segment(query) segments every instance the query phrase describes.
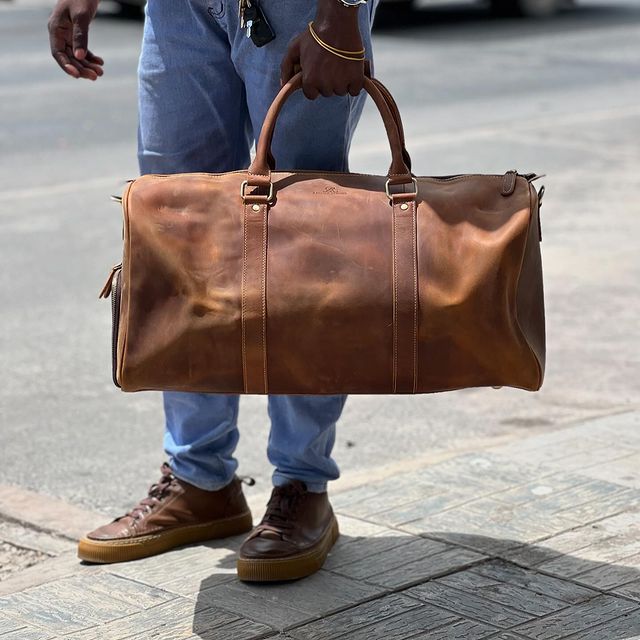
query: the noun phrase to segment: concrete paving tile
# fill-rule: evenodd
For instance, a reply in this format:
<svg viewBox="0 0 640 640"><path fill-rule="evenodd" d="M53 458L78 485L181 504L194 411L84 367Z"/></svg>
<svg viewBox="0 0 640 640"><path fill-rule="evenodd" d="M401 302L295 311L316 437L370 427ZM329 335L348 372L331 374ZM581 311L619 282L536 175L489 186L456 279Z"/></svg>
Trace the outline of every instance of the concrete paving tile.
<svg viewBox="0 0 640 640"><path fill-rule="evenodd" d="M340 538L366 538L379 535L383 535L392 531L387 527L376 524L362 519L349 516L345 514L337 514L340 533Z"/></svg>
<svg viewBox="0 0 640 640"><path fill-rule="evenodd" d="M585 602L597 596L598 592L580 585L524 568L499 560L495 560L473 567L470 571L478 574L529 590L537 594L542 594L562 601L568 604L576 604Z"/></svg>
<svg viewBox="0 0 640 640"><path fill-rule="evenodd" d="M533 545L525 544L514 548L508 549L499 554L501 558L522 566L533 568L544 562L546 562L559 557L562 553L543 546L546 541Z"/></svg>
<svg viewBox="0 0 640 640"><path fill-rule="evenodd" d="M618 598L605 595L601 595L589 601L574 606L541 619L532 621L516 627L514 631L534 640L560 640L572 634L576 634L587 631L596 625L622 616L638 609L637 604ZM613 640L611 637L606 640Z"/></svg>
<svg viewBox="0 0 640 640"><path fill-rule="evenodd" d="M567 565L572 569L579 558L583 558L598 561L604 559L601 554L606 554L605 558L616 559L633 555L640 536L640 523L635 512L620 514L566 531L546 539L534 546L528 545L505 552L502 557L527 566L538 566L544 563Z"/></svg>
<svg viewBox="0 0 640 640"><path fill-rule="evenodd" d="M68 551L75 550L76 543L66 538L60 537L11 522L0 522L0 540L24 548L32 549L49 555L56 556Z"/></svg>
<svg viewBox="0 0 640 640"><path fill-rule="evenodd" d="M316 616L296 607L294 602L288 598L276 597L262 588L268 589L270 585L262 585L251 588L247 587L241 583L226 583L203 591L198 594L197 601L201 607L218 606L234 613L239 616L244 615L256 622L278 629L307 621Z"/></svg>
<svg viewBox="0 0 640 640"><path fill-rule="evenodd" d="M488 600L514 608L537 617L549 614L569 606L567 603L540 592L535 592L523 587L475 572L471 569L458 572L439 578L436 582L443 585L479 596Z"/></svg>
<svg viewBox="0 0 640 640"><path fill-rule="evenodd" d="M505 504L491 498L486 498L465 504L464 510L475 515L475 520L482 522L482 519L504 530L505 536L516 535L518 540L531 541L575 527L575 522L555 512L548 512L543 500L517 505Z"/></svg>
<svg viewBox="0 0 640 640"><path fill-rule="evenodd" d="M478 522L470 522L469 518L465 518L465 514L456 510L456 513L446 512L421 520L402 525L402 530L429 538L444 541L457 546L467 547L483 554L492 555L501 555L514 548L522 546L525 541L515 539L516 535L512 532L506 537L504 529L488 521Z"/></svg>
<svg viewBox="0 0 640 640"><path fill-rule="evenodd" d="M450 588L437 580L415 586L403 592L424 602L445 608L461 617L489 624L499 628L507 629L532 620L536 617L531 614L484 598L477 594L460 591Z"/></svg>
<svg viewBox="0 0 640 640"><path fill-rule="evenodd" d="M394 507L432 498L439 496L447 492L446 488L442 485L438 486L432 484L422 483L410 483L400 488L387 487L383 483L380 487L380 491L375 494L357 502L349 505L344 510L351 516L371 519L376 520L372 515L389 509Z"/></svg>
<svg viewBox="0 0 640 640"><path fill-rule="evenodd" d="M349 631L347 635L342 637L351 640L371 640L372 638L388 640L404 640L408 638L418 637L425 634L429 635L439 627L458 621L459 617L452 613L430 605L423 605L404 613L362 625Z"/></svg>
<svg viewBox="0 0 640 640"><path fill-rule="evenodd" d="M631 582L617 587L612 590L612 595L619 595L640 602L640 578Z"/></svg>
<svg viewBox="0 0 640 640"><path fill-rule="evenodd" d="M368 625L376 624L395 616L424 607L425 605L417 600L401 594L393 594L360 604L341 612L323 618L288 631L288 635L297 640L333 640L337 638L347 636L351 633Z"/></svg>
<svg viewBox="0 0 640 640"><path fill-rule="evenodd" d="M382 535L363 538L352 542L344 546L336 544L326 561L324 567L326 569L332 569L339 566L364 560L383 552L393 549L398 548L415 541L418 536L405 532L397 531L393 531Z"/></svg>
<svg viewBox="0 0 640 640"><path fill-rule="evenodd" d="M395 477L355 487L349 490L330 495L330 500L335 510L350 512L352 507L363 501L378 498L380 494L389 491L400 491L404 489L410 489L415 483L416 478L401 474Z"/></svg>
<svg viewBox="0 0 640 640"><path fill-rule="evenodd" d="M609 620L601 624L580 632L578 634L570 636L571 640L640 640L640 617L635 611L629 614L613 620Z"/></svg>
<svg viewBox="0 0 640 640"><path fill-rule="evenodd" d="M492 553L500 553L523 544L532 542L575 526L575 523L559 516L542 517L538 510L527 505L508 505L488 498L484 498L459 507L402 525L401 529L414 533L446 539L453 543L465 544L483 552ZM466 542L460 541L466 537Z"/></svg>
<svg viewBox="0 0 640 640"><path fill-rule="evenodd" d="M262 638L273 634L275 630L268 626L229 613L216 608L206 608L195 613L192 619L169 621L162 627L154 629L152 636L145 630L132 636L126 640L149 640L150 636L155 640L180 640L190 638L217 640L248 640L256 638Z"/></svg>
<svg viewBox="0 0 640 640"><path fill-rule="evenodd" d="M540 475L540 468L536 466L518 463L506 456L490 453L469 453L447 460L420 471L421 478L437 486L444 486L451 490L475 488L478 497L487 493L507 489L527 483Z"/></svg>
<svg viewBox="0 0 640 640"><path fill-rule="evenodd" d="M32 627L25 627L18 630L9 632L0 636L4 640L55 640L55 636L45 631L39 630Z"/></svg>
<svg viewBox="0 0 640 640"><path fill-rule="evenodd" d="M492 499L510 504L524 504L550 496L553 496L566 490L588 484L593 481L589 476L559 472L534 481L525 485L497 493L492 495Z"/></svg>
<svg viewBox="0 0 640 640"><path fill-rule="evenodd" d="M417 635L411 636L411 640L484 640L491 637L495 634L496 628L479 622L466 620L461 620L426 633L421 633Z"/></svg>
<svg viewBox="0 0 640 640"><path fill-rule="evenodd" d="M196 604L191 600L179 597L173 600L149 609L142 610L135 614L122 617L73 633L69 633L67 637L73 640L127 640L133 635L146 634L146 638L154 638L156 634L163 634L168 630L173 636L173 640L182 640L192 635L195 615L206 609L214 609L220 625L234 621L241 616L211 607L207 607Z"/></svg>
<svg viewBox="0 0 640 640"><path fill-rule="evenodd" d="M175 595L163 590L139 583L133 580L105 572L99 575L82 575L71 577L65 580L66 585L77 593L84 593L93 598L102 596L122 602L126 605L132 607L136 610L150 608L164 602L174 599Z"/></svg>
<svg viewBox="0 0 640 640"><path fill-rule="evenodd" d="M575 484L562 490L543 493L532 500L521 503L516 503L514 507L522 504L524 510L531 511L536 509L545 514L556 514L580 505L600 500L605 500L621 492L628 491L626 487L598 480L588 479L584 482ZM497 494L491 497L495 501L505 501L500 498L501 494ZM537 485L541 487L545 487L546 478Z"/></svg>
<svg viewBox="0 0 640 640"><path fill-rule="evenodd" d="M378 553L371 553L354 562L350 562L348 553L344 554L345 563L336 565L332 570L340 574L356 579L364 579L374 575L382 573L394 568L420 560L438 553L447 549L447 544L415 536L408 544L385 549Z"/></svg>
<svg viewBox="0 0 640 640"><path fill-rule="evenodd" d="M82 588L73 583L74 577L53 582L18 593L0 599L0 611L10 616L32 622L53 633L65 633L86 628L137 612L142 608L140 605L129 603L102 593Z"/></svg>
<svg viewBox="0 0 640 640"><path fill-rule="evenodd" d="M624 511L634 509L640 506L640 490L630 489L625 487L610 496L565 509L557 514L571 519L580 524L584 524L617 514Z"/></svg>
<svg viewBox="0 0 640 640"><path fill-rule="evenodd" d="M588 474L592 477L637 489L640 489L640 453L632 453L634 454L616 460L615 462L608 462L592 466L588 470Z"/></svg>
<svg viewBox="0 0 640 640"><path fill-rule="evenodd" d="M17 618L13 618L4 615L0 615L0 635L20 629L25 627L25 622Z"/></svg>
<svg viewBox="0 0 640 640"><path fill-rule="evenodd" d="M534 545L529 545L522 549L512 551L514 561L518 555L527 558L527 548L531 563L537 565L544 563L564 555L576 555L583 549L608 538L612 538L613 534L602 527L602 523L593 523L557 534ZM512 556L507 554L508 559Z"/></svg>
<svg viewBox="0 0 640 640"><path fill-rule="evenodd" d="M367 516L368 518L384 525L393 526L398 526L436 514L447 509L462 505L472 499L470 492L456 491L458 492L448 492L426 497L422 499Z"/></svg>
<svg viewBox="0 0 640 640"><path fill-rule="evenodd" d="M302 580L288 583L260 584L228 583L204 590L198 594L197 602L202 606L218 606L224 609L276 628L281 628L300 623L322 614L326 615L350 605L354 605L380 594L384 591L377 587L322 570Z"/></svg>
<svg viewBox="0 0 640 640"><path fill-rule="evenodd" d="M441 552L426 556L404 565L389 569L381 573L367 577L367 582L386 588L398 588L411 585L438 576L467 567L484 560L485 556L476 552L451 546Z"/></svg>
<svg viewBox="0 0 640 640"><path fill-rule="evenodd" d="M222 576L219 580L224 581L235 576L236 560L236 552L243 539L240 535L223 541L180 548L157 556L111 566L109 571L114 574L156 587L173 590L177 593L187 595L198 591L202 582L212 576ZM171 582L172 589L168 586Z"/></svg>
<svg viewBox="0 0 640 640"><path fill-rule="evenodd" d="M579 573L572 577L576 581L603 590L611 590L623 585L640 579L640 554L627 558L621 559L614 564L605 562L585 572Z"/></svg>
<svg viewBox="0 0 640 640"><path fill-rule="evenodd" d="M635 539L628 535L608 536L591 544L573 551L567 552L555 558L540 563L539 568L554 574L566 577L583 574L604 564L627 566L635 567L636 563L627 564L624 559L633 557L640 553L640 539Z"/></svg>

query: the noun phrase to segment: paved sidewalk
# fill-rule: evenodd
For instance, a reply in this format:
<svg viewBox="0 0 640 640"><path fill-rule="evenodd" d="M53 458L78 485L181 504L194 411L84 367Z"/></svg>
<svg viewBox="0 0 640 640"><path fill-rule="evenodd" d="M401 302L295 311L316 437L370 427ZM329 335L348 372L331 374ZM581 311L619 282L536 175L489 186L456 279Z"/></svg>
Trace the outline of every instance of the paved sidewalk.
<svg viewBox="0 0 640 640"><path fill-rule="evenodd" d="M81 640L167 639L244 640L275 637L302 640L427 638L431 640L478 639L507 640L631 640L640 638L640 413L631 411L475 453L467 454L332 495L332 502L339 516L342 534L323 570L302 582L275 585L245 585L236 580L234 554L242 538L180 549L157 558L103 567L80 565L67 550L42 571L41 584L0 597L0 639L43 640L62 638ZM4 584L4 592L21 583L9 580Z"/></svg>

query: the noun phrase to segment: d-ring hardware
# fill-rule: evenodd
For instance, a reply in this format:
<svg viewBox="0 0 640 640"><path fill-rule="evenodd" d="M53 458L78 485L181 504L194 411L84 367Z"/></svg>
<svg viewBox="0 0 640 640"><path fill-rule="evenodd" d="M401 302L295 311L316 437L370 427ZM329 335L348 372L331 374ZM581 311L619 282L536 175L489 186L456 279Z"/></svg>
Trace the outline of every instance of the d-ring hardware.
<svg viewBox="0 0 640 640"><path fill-rule="evenodd" d="M248 181L246 180L242 182L240 189L240 194L243 201L246 205L247 198L253 198L260 199L259 201L269 204L273 201L274 195L274 188L273 183L270 183L269 188L269 193L265 196L257 194L256 195L250 194L248 197L246 194L246 189L248 185Z"/></svg>

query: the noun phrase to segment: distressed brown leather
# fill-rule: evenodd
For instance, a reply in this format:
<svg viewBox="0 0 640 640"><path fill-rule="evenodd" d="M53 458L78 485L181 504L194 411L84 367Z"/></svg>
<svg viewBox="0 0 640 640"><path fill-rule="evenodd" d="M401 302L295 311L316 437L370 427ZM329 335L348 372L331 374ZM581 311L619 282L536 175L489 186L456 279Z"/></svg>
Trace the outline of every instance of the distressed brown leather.
<svg viewBox="0 0 640 640"><path fill-rule="evenodd" d="M117 319L115 376L124 391L158 389L202 392L300 394L368 393L419 393L480 386L511 386L535 391L542 385L545 355L545 334L537 193L527 178L510 171L505 175L465 175L443 178L413 177L397 110L389 93L370 79L364 84L382 115L393 155L388 176L324 172L282 172L274 170L270 144L279 111L287 97L301 85L298 76L284 87L266 116L255 159L249 170L217 174L146 175L130 183L124 195L124 256ZM246 181L245 198L241 197L241 184ZM392 196L384 194L387 180ZM267 199L271 185L275 198Z"/></svg>
<svg viewBox="0 0 640 640"><path fill-rule="evenodd" d="M173 475L169 466L165 464L161 468L162 479L149 490L149 495L133 508L130 512L87 534L88 539L101 541L114 540L139 537L195 525L200 525L250 513L242 488L241 481L236 475L228 485L216 491L206 491L177 478Z"/></svg>
<svg viewBox="0 0 640 640"><path fill-rule="evenodd" d="M307 491L304 482L294 480L289 483L273 489L265 514L260 522L243 542L239 550L239 558L284 558L303 554L316 544L329 532L335 517L326 492L315 493Z"/></svg>

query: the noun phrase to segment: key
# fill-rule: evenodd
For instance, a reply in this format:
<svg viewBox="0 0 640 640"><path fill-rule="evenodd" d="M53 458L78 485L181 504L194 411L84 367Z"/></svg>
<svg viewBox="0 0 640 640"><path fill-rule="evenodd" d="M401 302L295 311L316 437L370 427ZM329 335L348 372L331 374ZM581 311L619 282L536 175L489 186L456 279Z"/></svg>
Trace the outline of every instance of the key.
<svg viewBox="0 0 640 640"><path fill-rule="evenodd" d="M240 28L243 29L246 27L246 14L247 8L252 4L247 0L239 0L238 7L238 12L240 23Z"/></svg>
<svg viewBox="0 0 640 640"><path fill-rule="evenodd" d="M249 2L250 6L245 10L248 28L247 35L256 47L261 47L272 41L276 35L259 6L257 0L252 4Z"/></svg>
<svg viewBox="0 0 640 640"><path fill-rule="evenodd" d="M260 13L256 5L252 4L249 0L247 0L247 5L244 9L244 24L243 28L247 30L247 38L250 38L253 28L258 20L260 20Z"/></svg>

